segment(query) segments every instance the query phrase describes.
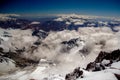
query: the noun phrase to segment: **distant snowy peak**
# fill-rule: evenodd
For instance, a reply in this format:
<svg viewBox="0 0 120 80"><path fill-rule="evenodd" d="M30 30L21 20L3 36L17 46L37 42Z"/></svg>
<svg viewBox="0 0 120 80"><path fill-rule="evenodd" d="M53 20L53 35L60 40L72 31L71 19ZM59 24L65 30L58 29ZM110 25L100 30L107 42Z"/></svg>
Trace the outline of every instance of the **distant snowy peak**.
<svg viewBox="0 0 120 80"><path fill-rule="evenodd" d="M57 22L62 22L66 24L66 25L70 25L70 27L72 26L76 27L74 26L87 27L97 27L108 26L109 27L120 26L120 19L119 18L111 17L96 16L83 15L71 14L60 14L56 16L58 17L53 20Z"/></svg>
<svg viewBox="0 0 120 80"><path fill-rule="evenodd" d="M80 25L84 24L86 18L87 19L96 19L98 17L96 16L90 16L84 15L70 14L58 14L60 15L56 15L59 17L53 20L56 21L66 21L66 24L69 24L74 23L76 25Z"/></svg>
<svg viewBox="0 0 120 80"><path fill-rule="evenodd" d="M77 26L78 25L84 25L84 21L85 23L87 18L87 20L90 19L94 19L98 17L96 16L88 16L84 15L70 14L63 14L59 15L56 15L59 17L53 20L55 21L59 21L60 22L65 21L67 25L69 25L73 23L73 24Z"/></svg>
<svg viewBox="0 0 120 80"><path fill-rule="evenodd" d="M85 23L83 22L75 22L74 25L83 25Z"/></svg>
<svg viewBox="0 0 120 80"><path fill-rule="evenodd" d="M34 21L29 24L40 24L40 22Z"/></svg>
<svg viewBox="0 0 120 80"><path fill-rule="evenodd" d="M18 17L16 16L21 16L17 14L0 14L0 17L5 17L14 16Z"/></svg>
<svg viewBox="0 0 120 80"><path fill-rule="evenodd" d="M100 16L94 16L84 15L72 14L58 14L57 16L65 19L66 18L81 18L90 19L93 18L91 19L95 18L98 18Z"/></svg>
<svg viewBox="0 0 120 80"><path fill-rule="evenodd" d="M0 14L0 21L12 20L16 20L17 19L13 17L16 17L21 16L17 14Z"/></svg>
<svg viewBox="0 0 120 80"><path fill-rule="evenodd" d="M70 18L75 19L77 18L78 19L84 18L82 19L90 19L103 18L114 20L120 21L120 18L112 17L111 17L97 16L85 15L71 14L58 14L58 16L57 14L58 18L54 20L57 21L62 21L66 19L72 19Z"/></svg>
<svg viewBox="0 0 120 80"><path fill-rule="evenodd" d="M60 17L56 19L53 20L56 21L64 21L64 19Z"/></svg>

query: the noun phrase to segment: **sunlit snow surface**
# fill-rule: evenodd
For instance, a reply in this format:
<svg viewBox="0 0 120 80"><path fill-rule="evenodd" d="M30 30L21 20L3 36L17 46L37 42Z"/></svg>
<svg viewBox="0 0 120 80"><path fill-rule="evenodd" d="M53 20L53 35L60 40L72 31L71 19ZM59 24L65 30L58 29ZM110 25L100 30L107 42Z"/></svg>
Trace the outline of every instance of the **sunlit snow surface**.
<svg viewBox="0 0 120 80"><path fill-rule="evenodd" d="M100 51L104 51L109 52L118 49L120 49L120 31L116 32L111 31L111 29L107 27L101 27L97 28L91 27L85 27L83 28L79 28L78 31L72 30L73 31L66 30L55 32L49 32L49 34L45 39L41 39L41 45L36 46L38 47L31 55L31 52L29 51L31 47L38 39L38 37L34 36L32 36L32 31L30 30L22 30L16 29L18 30L11 30L13 29L8 30L0 29L0 38L1 42L0 47L3 47L5 51L9 51L10 50L14 51L16 48L21 49L24 47L26 49L22 56L26 58L29 58L34 60L38 59L39 60L40 58L40 62L36 68L26 68L23 70L19 69L13 73L0 76L0 80L28 80L32 79L39 80L64 80L65 75L70 72L74 70L74 69L79 66L84 69L89 62L93 62ZM109 69L109 68L105 70L97 72L90 72L84 71L84 76L86 76L82 79L76 79L79 80L117 80L113 73L117 73L120 74L120 62L110 65L113 67L118 68L118 70L114 69ZM78 38L78 41L76 42L78 45L71 48L70 50L66 51L62 51L66 46L65 44L61 44L61 42L66 41L68 41L72 39L75 39ZM13 37L5 37L3 36L5 31L9 34L6 34ZM89 51L85 53L83 53L82 54L81 50L86 49ZM6 68L8 67L10 66L6 66ZM100 43L103 42L103 44ZM118 29L120 28L115 28Z"/></svg>

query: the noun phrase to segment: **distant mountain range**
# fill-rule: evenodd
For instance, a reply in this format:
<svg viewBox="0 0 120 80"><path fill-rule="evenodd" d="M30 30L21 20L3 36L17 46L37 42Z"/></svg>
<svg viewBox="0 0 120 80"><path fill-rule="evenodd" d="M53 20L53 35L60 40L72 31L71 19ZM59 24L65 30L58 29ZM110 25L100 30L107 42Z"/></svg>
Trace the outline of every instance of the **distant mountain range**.
<svg viewBox="0 0 120 80"><path fill-rule="evenodd" d="M113 27L120 26L120 20L115 18L102 17L94 16L78 15L74 14L64 15L59 15L55 17L57 18L45 18L39 19L37 18L32 20L31 18L31 20L27 19L25 19L18 17L18 15L13 14L9 15L11 14L7 15L9 14L3 15L1 13L0 18L0 27L3 28L8 29L6 28L20 29L24 29L22 30L27 29L37 30L52 31L60 31L65 29L72 30L76 30L80 27L111 27L113 31Z"/></svg>

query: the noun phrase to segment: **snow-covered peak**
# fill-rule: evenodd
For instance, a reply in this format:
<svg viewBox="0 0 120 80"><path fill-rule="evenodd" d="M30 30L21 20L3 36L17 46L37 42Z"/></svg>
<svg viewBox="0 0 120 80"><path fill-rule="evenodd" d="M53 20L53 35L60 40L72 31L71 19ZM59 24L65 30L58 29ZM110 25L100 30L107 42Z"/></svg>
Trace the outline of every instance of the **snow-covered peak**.
<svg viewBox="0 0 120 80"><path fill-rule="evenodd" d="M108 27L112 26L110 27L119 26L120 24L119 18L111 17L97 16L85 15L71 14L60 14L56 16L58 17L54 19L54 21L61 22L65 22L65 24L69 26L69 25L73 26L86 27L103 27L108 26Z"/></svg>
<svg viewBox="0 0 120 80"><path fill-rule="evenodd" d="M40 22L34 21L32 22L30 23L32 24L40 24Z"/></svg>
<svg viewBox="0 0 120 80"><path fill-rule="evenodd" d="M64 18L82 18L89 19L94 18L98 18L98 16L94 16L84 15L72 14L59 14L56 16Z"/></svg>
<svg viewBox="0 0 120 80"><path fill-rule="evenodd" d="M74 25L83 25L85 23L83 22L75 22Z"/></svg>
<svg viewBox="0 0 120 80"><path fill-rule="evenodd" d="M54 20L58 21L62 21L66 19L72 19L70 18L74 19L78 18L77 19L81 18L86 19L90 19L103 18L114 20L120 21L120 18L113 17L109 17L99 16L85 15L75 14L58 14L57 16L58 18Z"/></svg>
<svg viewBox="0 0 120 80"><path fill-rule="evenodd" d="M13 17L17 17L21 15L15 14L0 14L0 21L12 20L10 19L15 20L15 18L10 18Z"/></svg>
<svg viewBox="0 0 120 80"><path fill-rule="evenodd" d="M4 17L13 16L21 16L17 14L0 14L0 17Z"/></svg>

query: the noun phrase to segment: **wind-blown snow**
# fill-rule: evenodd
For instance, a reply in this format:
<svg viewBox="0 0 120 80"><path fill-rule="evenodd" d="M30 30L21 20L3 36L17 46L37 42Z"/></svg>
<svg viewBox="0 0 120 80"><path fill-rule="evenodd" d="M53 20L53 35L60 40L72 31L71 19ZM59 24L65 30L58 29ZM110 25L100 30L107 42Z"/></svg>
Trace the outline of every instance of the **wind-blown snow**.
<svg viewBox="0 0 120 80"><path fill-rule="evenodd" d="M37 40L38 42L38 37L30 35L32 34L32 31L30 30L6 30L0 29L2 31L0 34L0 38L1 42L0 46L4 48L4 50L8 51L10 50L14 51L16 48L21 49L25 47L25 51L22 55L23 57L28 58L35 60L40 60L38 67L31 70L26 69L25 71L15 71L17 72L10 75L5 75L0 77L0 79L7 79L14 80L12 79L23 80L28 80L32 79L41 80L64 80L65 75L70 72L75 68L79 66L82 68L85 68L89 62L93 62L97 56L100 51L105 51L107 52L112 51L116 49L120 49L120 33L119 35L120 32L115 32L111 31L111 29L107 27L96 27L98 28L90 27L85 27L83 28L79 28L78 31L73 30L71 31L67 30L56 32L49 32L49 34L45 39L41 40L41 45L38 45L36 49L32 51L32 46L36 46L34 44ZM100 80L107 80L105 79L112 80L117 80L112 71L106 73L106 71L100 71L102 72L97 72L95 73L89 72L85 74L86 78L77 80L96 80L96 78ZM62 44L62 42L67 41L67 42L71 40L72 39L76 39L77 37L78 39L76 42L77 46L70 44L73 46L71 47L70 45L66 44ZM8 35L10 35L13 37L6 37L9 39L5 40L5 39L1 37L4 37L4 31L8 32ZM112 64L112 66L117 66L115 67L119 68L119 66L115 64ZM62 50L64 49L67 49L67 51ZM110 76L108 77L104 78L106 77L104 76ZM4 40L2 42L1 38L2 39Z"/></svg>
<svg viewBox="0 0 120 80"><path fill-rule="evenodd" d="M9 71L11 71L15 69L15 65L13 60L9 59L8 58L8 62L4 61L5 62L0 63L0 74L3 74Z"/></svg>

